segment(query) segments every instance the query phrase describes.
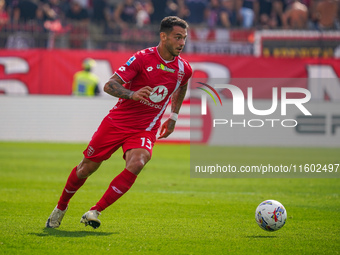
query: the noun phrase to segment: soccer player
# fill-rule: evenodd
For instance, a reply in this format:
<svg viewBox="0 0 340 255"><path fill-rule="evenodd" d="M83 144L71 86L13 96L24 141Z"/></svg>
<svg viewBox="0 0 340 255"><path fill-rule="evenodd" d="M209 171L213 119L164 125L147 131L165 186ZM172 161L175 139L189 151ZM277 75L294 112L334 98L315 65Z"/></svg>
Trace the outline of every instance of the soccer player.
<svg viewBox="0 0 340 255"><path fill-rule="evenodd" d="M188 62L179 56L182 51L186 41L188 24L183 20L175 16L170 16L163 19L160 26L160 41L157 47L153 47L137 52L123 65L119 68L104 86L104 91L115 97L119 97L119 101L103 120L84 152L84 158L72 171L68 178L64 189L57 205L46 222L46 228L58 228L67 210L69 201L76 192L84 183L89 176L97 170L103 161L108 159L118 148L122 147L126 164L124 170L112 180L107 190L99 201L82 216L80 222L98 229L101 223L98 217L102 212L130 189L140 172L151 158L153 146L156 140L156 135L160 126L160 139L168 137L174 130L179 111L186 93L188 80L192 74L192 70ZM171 98L171 117L161 125L160 120Z"/></svg>

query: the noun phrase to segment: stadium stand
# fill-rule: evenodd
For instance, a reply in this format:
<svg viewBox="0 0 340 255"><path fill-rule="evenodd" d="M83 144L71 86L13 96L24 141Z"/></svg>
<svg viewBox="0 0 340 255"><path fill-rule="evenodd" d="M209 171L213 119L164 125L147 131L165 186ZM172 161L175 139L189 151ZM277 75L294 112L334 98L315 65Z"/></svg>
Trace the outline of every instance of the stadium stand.
<svg viewBox="0 0 340 255"><path fill-rule="evenodd" d="M340 31L339 19L340 5L339 0L203 0L65 0L0 0L0 48L14 49L41 48L104 49L124 51L139 49L153 44L158 41L157 25L162 17L169 15L176 15L188 21L192 28L212 36L212 34L226 34L229 39L233 35L232 41L253 44L255 31L270 30L280 31L297 30L322 32L327 31ZM195 47L188 47L187 50L195 52Z"/></svg>

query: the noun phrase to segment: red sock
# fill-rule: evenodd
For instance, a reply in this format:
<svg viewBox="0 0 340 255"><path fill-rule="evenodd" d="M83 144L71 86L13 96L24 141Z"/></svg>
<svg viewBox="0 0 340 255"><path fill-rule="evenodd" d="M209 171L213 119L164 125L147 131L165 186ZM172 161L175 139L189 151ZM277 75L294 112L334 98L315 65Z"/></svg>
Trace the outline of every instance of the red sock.
<svg viewBox="0 0 340 255"><path fill-rule="evenodd" d="M102 197L95 206L94 206L89 210L93 210L102 211L112 204L130 189L137 177L138 176L125 169L117 176L116 176L110 184L109 187Z"/></svg>
<svg viewBox="0 0 340 255"><path fill-rule="evenodd" d="M58 202L57 208L61 210L65 210L66 209L69 202L72 197L76 192L85 182L87 178L83 179L79 179L76 173L77 165L72 171L69 176L64 189L60 198Z"/></svg>

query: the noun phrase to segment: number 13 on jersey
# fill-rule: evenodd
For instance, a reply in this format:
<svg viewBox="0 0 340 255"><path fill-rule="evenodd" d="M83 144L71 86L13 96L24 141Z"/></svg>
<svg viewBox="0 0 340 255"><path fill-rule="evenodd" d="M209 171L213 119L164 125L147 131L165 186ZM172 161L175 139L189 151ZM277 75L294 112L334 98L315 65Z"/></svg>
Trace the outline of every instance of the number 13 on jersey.
<svg viewBox="0 0 340 255"><path fill-rule="evenodd" d="M150 151L152 148L152 143L150 139L143 137L141 139L142 141L141 146L144 147L148 148Z"/></svg>

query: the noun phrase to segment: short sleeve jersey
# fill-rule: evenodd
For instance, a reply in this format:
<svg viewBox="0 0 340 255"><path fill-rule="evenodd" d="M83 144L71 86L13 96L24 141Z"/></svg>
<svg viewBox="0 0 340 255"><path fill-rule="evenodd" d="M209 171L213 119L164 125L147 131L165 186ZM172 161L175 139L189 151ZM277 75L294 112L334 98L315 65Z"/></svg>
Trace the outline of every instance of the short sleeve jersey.
<svg viewBox="0 0 340 255"><path fill-rule="evenodd" d="M110 112L109 116L112 121L113 125L127 132L150 131L157 132L160 125L161 119L173 93L181 86L185 85L192 74L192 69L188 62L179 56L175 57L173 61L165 61L160 55L156 47L152 47L138 52L135 54L123 65L114 72L125 82L124 86L129 90L136 91L146 86L150 86L153 90L148 99L148 102L141 101L136 101L129 99L120 99Z"/></svg>

